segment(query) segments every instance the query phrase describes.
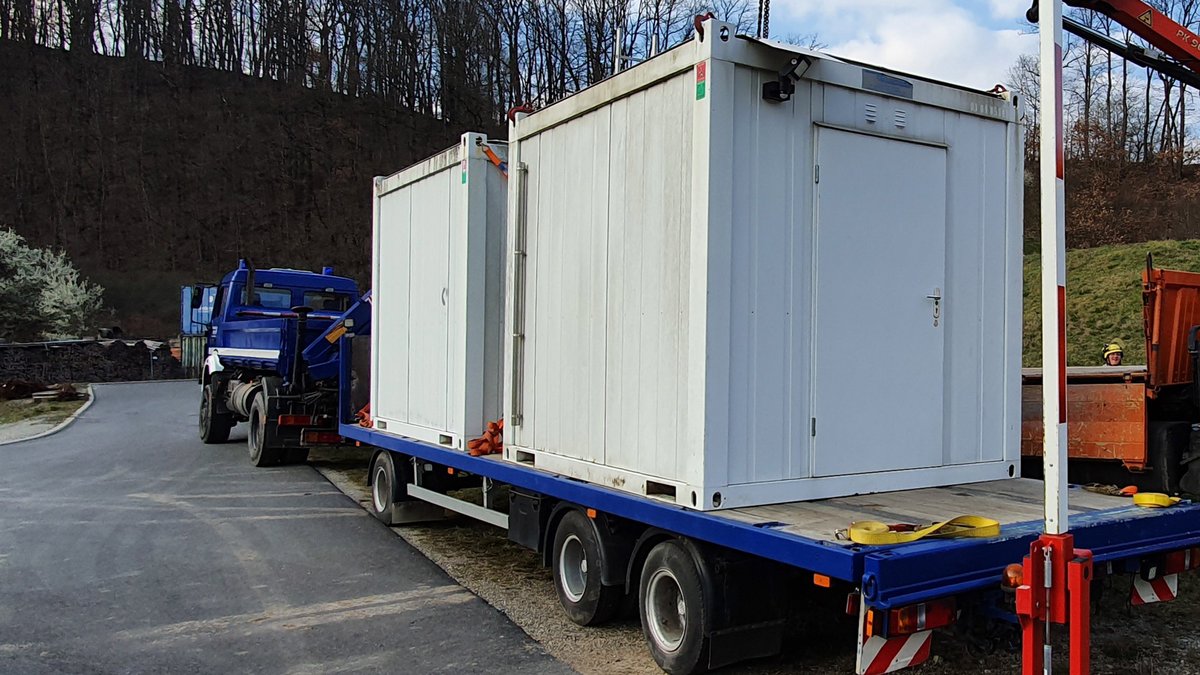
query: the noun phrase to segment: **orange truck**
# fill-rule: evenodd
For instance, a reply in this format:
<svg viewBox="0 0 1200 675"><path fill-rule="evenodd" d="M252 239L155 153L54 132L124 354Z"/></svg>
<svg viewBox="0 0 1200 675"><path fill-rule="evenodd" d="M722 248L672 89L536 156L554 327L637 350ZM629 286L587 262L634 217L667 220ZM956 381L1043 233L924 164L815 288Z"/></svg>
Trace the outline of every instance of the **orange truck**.
<svg viewBox="0 0 1200 675"><path fill-rule="evenodd" d="M1155 269L1149 256L1143 275L1143 312L1147 365L1079 367L1067 368L1068 474L1073 483L1136 484L1140 489L1160 492L1200 494L1200 458L1200 430L1193 432L1193 425L1200 422L1200 400L1195 375L1200 346L1196 335L1200 332L1200 273ZM1043 436L1042 418L1041 369L1023 369L1021 450L1024 458L1041 458ZM1041 472L1041 461L1023 461L1023 474L1034 477Z"/></svg>

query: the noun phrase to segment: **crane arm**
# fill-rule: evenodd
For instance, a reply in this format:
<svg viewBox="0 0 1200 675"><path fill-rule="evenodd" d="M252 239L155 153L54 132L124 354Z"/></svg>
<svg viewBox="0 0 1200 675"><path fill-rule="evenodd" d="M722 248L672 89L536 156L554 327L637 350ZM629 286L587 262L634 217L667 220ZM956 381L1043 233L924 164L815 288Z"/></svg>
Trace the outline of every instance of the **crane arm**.
<svg viewBox="0 0 1200 675"><path fill-rule="evenodd" d="M1062 0L1068 6L1094 11L1110 18L1143 39L1165 56L1156 55L1136 46L1121 42L1064 16L1064 29L1082 38L1116 53L1140 65L1152 68L1192 86L1200 86L1200 37L1158 10L1139 0ZM1027 14L1028 20L1036 22L1038 1L1034 0L1033 5Z"/></svg>

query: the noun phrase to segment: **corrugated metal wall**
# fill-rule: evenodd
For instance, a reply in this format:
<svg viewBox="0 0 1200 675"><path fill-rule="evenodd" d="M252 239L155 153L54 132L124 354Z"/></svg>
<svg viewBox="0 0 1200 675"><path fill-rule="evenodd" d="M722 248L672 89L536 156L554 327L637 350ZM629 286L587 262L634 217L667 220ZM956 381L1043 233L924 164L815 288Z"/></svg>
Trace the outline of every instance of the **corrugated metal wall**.
<svg viewBox="0 0 1200 675"><path fill-rule="evenodd" d="M180 335L180 361L186 377L191 378L199 378L203 366L206 335Z"/></svg>
<svg viewBox="0 0 1200 675"><path fill-rule="evenodd" d="M558 452L610 466L674 475L685 436L685 401L689 385L686 336L688 316L693 87L689 72L617 101L568 124L555 127L522 144L522 160L530 166L527 221L529 266L526 323L530 328L525 356L527 392L524 425L514 432L519 445Z"/></svg>

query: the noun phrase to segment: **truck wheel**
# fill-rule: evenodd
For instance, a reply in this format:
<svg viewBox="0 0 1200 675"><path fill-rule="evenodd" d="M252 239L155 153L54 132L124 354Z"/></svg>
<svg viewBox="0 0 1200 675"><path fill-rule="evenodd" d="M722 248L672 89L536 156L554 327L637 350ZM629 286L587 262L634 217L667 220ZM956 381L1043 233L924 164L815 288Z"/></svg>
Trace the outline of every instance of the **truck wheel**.
<svg viewBox="0 0 1200 675"><path fill-rule="evenodd" d="M260 391L255 396L249 415L248 450L252 464L257 467L266 467L278 464L282 458L280 449L266 447L267 407L265 394Z"/></svg>
<svg viewBox="0 0 1200 675"><path fill-rule="evenodd" d="M398 475L392 455L388 452L378 452L375 457L370 468L371 488L371 512L375 517L386 525L394 525L393 518L393 506L401 496Z"/></svg>
<svg viewBox="0 0 1200 675"><path fill-rule="evenodd" d="M655 661L665 671L673 675L705 672L707 668L708 637L710 617L699 571L691 553L679 541L669 540L658 544L649 553L642 569L639 587L639 610L643 632Z"/></svg>
<svg viewBox="0 0 1200 675"><path fill-rule="evenodd" d="M1183 457L1189 446L1191 427L1187 421L1151 421L1149 425L1147 437L1148 446L1147 451L1148 459L1151 465L1151 472L1146 476L1149 482L1144 487L1150 490L1172 494L1179 492L1181 479L1187 467L1182 465Z"/></svg>
<svg viewBox="0 0 1200 675"><path fill-rule="evenodd" d="M214 386L210 383L203 386L199 414L199 420L200 438L204 444L217 444L226 442L232 427L235 423L231 415L216 412L217 404L215 398L216 394Z"/></svg>
<svg viewBox="0 0 1200 675"><path fill-rule="evenodd" d="M555 532L552 560L553 576L560 603L572 621L581 626L599 625L611 619L621 607L623 592L622 587L602 585L602 557L599 540L592 522L578 510L571 510L563 516Z"/></svg>

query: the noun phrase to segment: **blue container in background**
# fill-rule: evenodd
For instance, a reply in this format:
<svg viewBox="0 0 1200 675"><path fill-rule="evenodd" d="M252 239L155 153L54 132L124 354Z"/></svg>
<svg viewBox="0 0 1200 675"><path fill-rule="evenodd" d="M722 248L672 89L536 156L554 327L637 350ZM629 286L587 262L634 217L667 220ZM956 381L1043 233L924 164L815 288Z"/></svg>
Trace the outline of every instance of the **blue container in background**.
<svg viewBox="0 0 1200 675"><path fill-rule="evenodd" d="M181 291L181 319L180 330L182 335L202 335L206 333L211 320L217 288L213 286L196 288L192 286L182 286ZM192 308L192 298L194 293L201 293L200 307Z"/></svg>

